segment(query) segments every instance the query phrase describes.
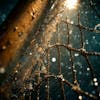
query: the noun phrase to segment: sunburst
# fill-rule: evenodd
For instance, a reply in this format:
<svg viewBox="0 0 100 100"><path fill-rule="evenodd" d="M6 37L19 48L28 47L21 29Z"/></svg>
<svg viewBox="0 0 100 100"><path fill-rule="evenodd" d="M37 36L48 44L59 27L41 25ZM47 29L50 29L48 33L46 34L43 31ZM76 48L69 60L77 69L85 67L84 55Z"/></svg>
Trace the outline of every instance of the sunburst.
<svg viewBox="0 0 100 100"><path fill-rule="evenodd" d="M78 0L66 0L64 4L65 6L66 7L71 10L71 9L75 9L76 8L78 4Z"/></svg>

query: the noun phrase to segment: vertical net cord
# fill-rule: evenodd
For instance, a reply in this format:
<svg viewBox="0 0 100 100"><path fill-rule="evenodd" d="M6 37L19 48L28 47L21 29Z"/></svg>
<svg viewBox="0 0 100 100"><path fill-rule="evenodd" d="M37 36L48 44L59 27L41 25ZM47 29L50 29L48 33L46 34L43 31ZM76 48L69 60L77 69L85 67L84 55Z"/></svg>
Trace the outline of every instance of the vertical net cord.
<svg viewBox="0 0 100 100"><path fill-rule="evenodd" d="M63 78L61 65L61 56L60 47L59 46L55 47L57 48L58 58L58 68L59 72L58 75L61 75L59 76ZM60 80L61 89L62 93L62 99L65 100L66 100L66 97L64 93L64 85L63 81ZM57 24L57 44L58 44L62 43L60 41L60 37L59 28Z"/></svg>
<svg viewBox="0 0 100 100"><path fill-rule="evenodd" d="M69 50L70 54L70 56L71 68L73 76L73 83L76 84L77 84L76 73L75 69L74 68L73 59L72 50ZM69 27L68 23L66 23L67 25L67 32L68 30L67 35L67 40L68 38L67 45L71 46L70 45L70 40ZM68 20L68 18L66 17L67 22Z"/></svg>

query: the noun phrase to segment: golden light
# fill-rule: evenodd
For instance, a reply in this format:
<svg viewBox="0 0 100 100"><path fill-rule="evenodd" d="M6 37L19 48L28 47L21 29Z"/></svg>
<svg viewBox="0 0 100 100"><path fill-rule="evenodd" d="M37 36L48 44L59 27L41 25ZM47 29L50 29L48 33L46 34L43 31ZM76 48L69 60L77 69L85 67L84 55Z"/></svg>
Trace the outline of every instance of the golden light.
<svg viewBox="0 0 100 100"><path fill-rule="evenodd" d="M64 4L68 9L75 9L76 8L78 4L78 0L66 0Z"/></svg>

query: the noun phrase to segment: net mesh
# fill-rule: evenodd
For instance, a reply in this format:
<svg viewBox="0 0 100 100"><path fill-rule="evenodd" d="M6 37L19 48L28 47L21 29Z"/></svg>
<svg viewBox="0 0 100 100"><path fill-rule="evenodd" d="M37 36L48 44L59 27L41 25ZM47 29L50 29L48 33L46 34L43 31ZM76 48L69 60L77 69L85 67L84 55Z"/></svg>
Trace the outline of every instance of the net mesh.
<svg viewBox="0 0 100 100"><path fill-rule="evenodd" d="M34 39L31 41L29 46L20 59L17 64L14 70L13 74L9 75L9 76L6 83L7 89L8 87L10 88L6 91L6 95L9 91L9 98L23 100L23 99L30 100L75 100L79 99L80 100L99 99L100 97L100 73L100 67L99 69L100 64L99 59L100 61L100 41L99 37L100 29L99 31L100 24L99 26L100 18L99 5L98 5L100 1L90 0L84 0L79 2L78 9L72 10L70 10L64 6L65 2L65 0L57 0L52 6L45 19L44 22L40 27L33 37ZM10 81L10 86L9 84Z"/></svg>

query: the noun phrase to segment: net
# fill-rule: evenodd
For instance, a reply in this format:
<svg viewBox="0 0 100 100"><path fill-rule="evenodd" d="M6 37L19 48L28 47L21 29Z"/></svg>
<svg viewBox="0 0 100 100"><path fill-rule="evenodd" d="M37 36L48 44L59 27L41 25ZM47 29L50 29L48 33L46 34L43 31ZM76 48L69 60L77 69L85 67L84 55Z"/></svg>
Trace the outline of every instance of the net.
<svg viewBox="0 0 100 100"><path fill-rule="evenodd" d="M99 99L100 97L100 67L99 69L100 64L99 59L100 61L100 38L99 40L100 32L100 23L99 0L81 0L76 3L78 3L76 8L72 9L68 8L70 6L67 6L66 0L56 0L49 11L43 23L33 37L34 39L31 41L29 46L22 56L19 60L15 68L13 73L8 77L7 82L5 82L6 85L8 90L4 92L8 98L21 100L25 99L26 100L75 100L79 99L80 100ZM6 98L3 95L2 98ZM10 86L9 84L10 81Z"/></svg>

